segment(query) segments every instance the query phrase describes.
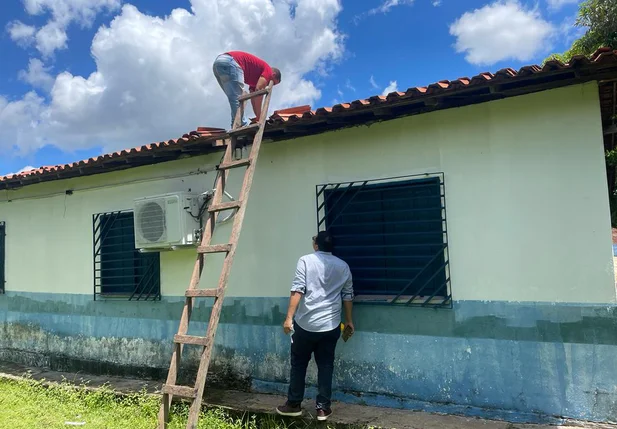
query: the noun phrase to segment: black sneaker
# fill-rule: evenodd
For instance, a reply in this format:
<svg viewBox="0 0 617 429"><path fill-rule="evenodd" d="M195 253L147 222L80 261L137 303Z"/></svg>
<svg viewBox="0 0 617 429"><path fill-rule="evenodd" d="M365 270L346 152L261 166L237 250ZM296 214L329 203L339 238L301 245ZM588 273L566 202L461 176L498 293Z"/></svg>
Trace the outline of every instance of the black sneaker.
<svg viewBox="0 0 617 429"><path fill-rule="evenodd" d="M279 415L290 417L298 417L302 415L302 411L301 406L291 406L287 403L285 404L277 407L276 410Z"/></svg>
<svg viewBox="0 0 617 429"><path fill-rule="evenodd" d="M320 421L324 421L328 419L331 415L332 414L332 410L330 409L318 409L317 412L317 420Z"/></svg>

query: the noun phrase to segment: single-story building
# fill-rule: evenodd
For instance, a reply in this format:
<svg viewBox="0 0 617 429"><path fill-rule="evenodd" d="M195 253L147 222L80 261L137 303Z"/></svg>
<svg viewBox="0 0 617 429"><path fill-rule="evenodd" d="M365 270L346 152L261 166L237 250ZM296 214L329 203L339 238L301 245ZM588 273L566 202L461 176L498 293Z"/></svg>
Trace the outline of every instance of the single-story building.
<svg viewBox="0 0 617 429"><path fill-rule="evenodd" d="M275 112L268 121L222 315L208 384L264 392L285 392L288 378L290 339L281 330L297 258L312 251L311 238L318 229L329 228L337 237L336 254L349 263L354 277L356 336L338 345L334 387L337 400L531 422L565 417L593 421L617 421L617 313L605 147L614 143L617 76L617 51L603 48L590 57L482 74L314 110L306 106ZM165 378L195 256L195 241L199 234L199 213L213 184L222 152L223 129L201 128L182 137L64 165L46 167L0 178L0 359L66 370ZM204 335L212 301L201 299L193 312L190 334ZM201 287L215 286L222 258L208 256ZM225 241L231 227L233 212L222 213L214 242ZM237 198L243 171L233 170L228 197ZM187 372L196 365L197 348L189 350ZM313 383L317 372L312 363L308 375Z"/></svg>

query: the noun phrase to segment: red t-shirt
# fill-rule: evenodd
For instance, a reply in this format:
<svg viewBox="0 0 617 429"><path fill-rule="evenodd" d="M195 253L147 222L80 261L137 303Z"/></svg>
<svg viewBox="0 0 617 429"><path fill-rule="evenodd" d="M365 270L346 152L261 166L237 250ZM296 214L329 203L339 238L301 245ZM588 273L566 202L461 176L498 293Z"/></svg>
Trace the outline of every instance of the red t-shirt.
<svg viewBox="0 0 617 429"><path fill-rule="evenodd" d="M238 51L231 51L226 53L233 57L243 70L244 72L244 80L251 90L254 90L260 77L263 76L268 83L273 77L273 73L270 66L263 60L249 53Z"/></svg>

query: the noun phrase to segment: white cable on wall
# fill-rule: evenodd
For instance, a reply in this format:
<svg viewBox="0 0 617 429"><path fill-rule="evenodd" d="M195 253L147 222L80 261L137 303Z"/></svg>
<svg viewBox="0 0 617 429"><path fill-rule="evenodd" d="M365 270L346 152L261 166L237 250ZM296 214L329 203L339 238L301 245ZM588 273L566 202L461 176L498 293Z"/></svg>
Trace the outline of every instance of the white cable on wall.
<svg viewBox="0 0 617 429"><path fill-rule="evenodd" d="M101 185L78 188L71 188L61 191L40 195L10 198L9 193L12 192L16 192L8 189L5 190L6 199L0 201L0 204L13 202L15 201L44 199L64 195L70 190L72 193L88 191L99 189L119 187L141 183L170 179L192 176L202 174L206 174L210 172L216 171L216 167L212 166L205 169L199 169L185 173L181 173L173 175L166 175L126 181L119 183Z"/></svg>

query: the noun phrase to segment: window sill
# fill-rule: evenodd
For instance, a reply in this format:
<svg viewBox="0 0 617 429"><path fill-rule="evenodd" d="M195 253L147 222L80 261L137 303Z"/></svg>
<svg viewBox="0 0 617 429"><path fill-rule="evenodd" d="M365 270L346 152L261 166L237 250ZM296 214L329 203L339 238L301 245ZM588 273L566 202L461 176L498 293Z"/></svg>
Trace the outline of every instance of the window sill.
<svg viewBox="0 0 617 429"><path fill-rule="evenodd" d="M137 299L138 295L131 299L132 294L128 293L97 293L95 296L95 300L106 301L124 301L128 302L141 301L160 301L161 297L159 296L153 299L151 296L148 300L144 297L140 298L142 299Z"/></svg>
<svg viewBox="0 0 617 429"><path fill-rule="evenodd" d="M372 304L376 305L380 304L395 305L403 305L407 304L410 306L421 306L432 307L451 308L451 300L444 296L438 296L434 297L429 300L430 296L423 296L417 297L411 302L408 301L412 298L412 295L398 297L395 302L396 295L356 295L354 299L354 303L361 304Z"/></svg>

